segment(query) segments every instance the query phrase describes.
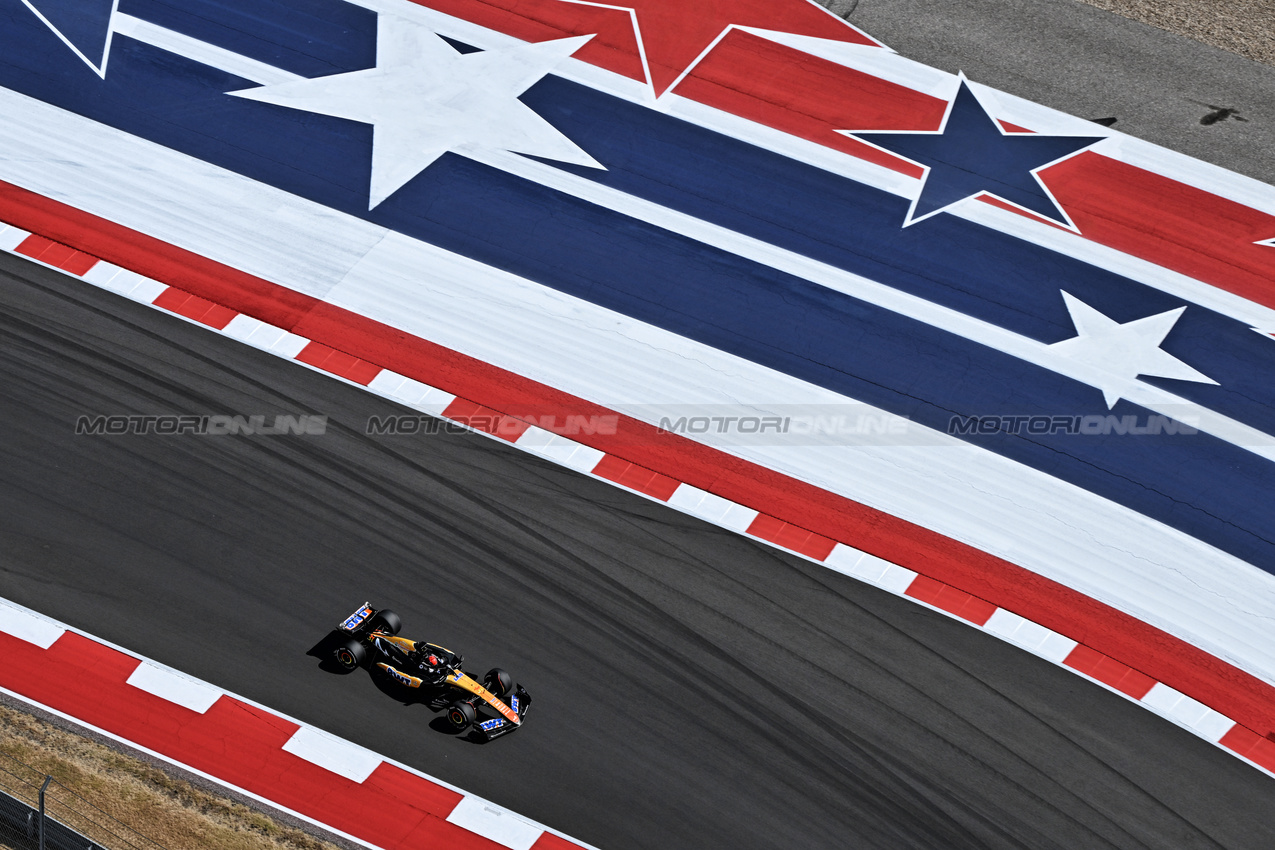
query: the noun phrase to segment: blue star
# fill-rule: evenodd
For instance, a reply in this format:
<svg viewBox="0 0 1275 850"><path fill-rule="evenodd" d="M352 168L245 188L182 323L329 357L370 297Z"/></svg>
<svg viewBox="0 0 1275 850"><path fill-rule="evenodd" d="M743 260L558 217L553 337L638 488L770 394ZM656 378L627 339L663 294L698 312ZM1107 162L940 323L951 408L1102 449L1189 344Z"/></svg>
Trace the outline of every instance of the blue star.
<svg viewBox="0 0 1275 850"><path fill-rule="evenodd" d="M1071 223L1034 172L1100 141L1104 137L1057 136L1024 133L1008 134L982 107L962 75L960 87L939 131L931 132L853 132L854 137L909 159L926 169L919 194L913 203L904 226L938 213L967 198L986 193L1070 227Z"/></svg>
<svg viewBox="0 0 1275 850"><path fill-rule="evenodd" d="M110 23L119 0L22 0L40 20L54 32L79 58L85 62L100 76L105 77L106 62L112 29Z"/></svg>

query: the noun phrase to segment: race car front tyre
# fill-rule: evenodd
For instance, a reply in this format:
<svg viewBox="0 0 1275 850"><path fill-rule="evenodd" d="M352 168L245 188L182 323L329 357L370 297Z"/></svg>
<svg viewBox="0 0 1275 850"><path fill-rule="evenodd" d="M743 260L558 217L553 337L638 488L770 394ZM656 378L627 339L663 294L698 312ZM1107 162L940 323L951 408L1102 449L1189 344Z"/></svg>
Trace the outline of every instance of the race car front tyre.
<svg viewBox="0 0 1275 850"><path fill-rule="evenodd" d="M401 629L401 621L398 615L390 609L381 609L373 616L369 622L369 631L374 631L379 630L392 635L397 635Z"/></svg>
<svg viewBox="0 0 1275 850"><path fill-rule="evenodd" d="M346 639L336 646L332 655L334 662L344 672L348 673L362 666L366 658L366 651L364 647L358 640Z"/></svg>
<svg viewBox="0 0 1275 850"><path fill-rule="evenodd" d="M484 675L482 682L485 688L501 699L505 698L514 688L514 682L510 674L500 668L493 668Z"/></svg>
<svg viewBox="0 0 1275 850"><path fill-rule="evenodd" d="M476 711L473 705L463 700L458 700L447 706L446 717L448 722L454 732L460 733L469 728L476 718Z"/></svg>

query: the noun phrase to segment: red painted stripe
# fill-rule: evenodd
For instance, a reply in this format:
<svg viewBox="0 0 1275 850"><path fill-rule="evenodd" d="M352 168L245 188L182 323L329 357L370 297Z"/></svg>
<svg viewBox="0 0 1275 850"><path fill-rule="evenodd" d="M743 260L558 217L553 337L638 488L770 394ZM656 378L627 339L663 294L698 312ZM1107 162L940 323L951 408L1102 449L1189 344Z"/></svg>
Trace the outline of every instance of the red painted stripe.
<svg viewBox="0 0 1275 850"><path fill-rule="evenodd" d="M1136 699L1142 699L1155 684L1155 680L1148 676L1087 646L1079 645L1067 656L1063 663Z"/></svg>
<svg viewBox="0 0 1275 850"><path fill-rule="evenodd" d="M497 436L510 442L516 442L531 425L518 418L504 414L471 401L457 398L443 412L443 416L477 430Z"/></svg>
<svg viewBox="0 0 1275 850"><path fill-rule="evenodd" d="M30 234L14 250L19 253L81 276L86 273L98 262L97 258L36 234Z"/></svg>
<svg viewBox="0 0 1275 850"><path fill-rule="evenodd" d="M1252 243L1275 237L1275 217L1201 190L1088 151L1042 171L1042 178L1087 238L1182 273L1271 308L1275 306L1275 248Z"/></svg>
<svg viewBox="0 0 1275 850"><path fill-rule="evenodd" d="M219 330L224 329L237 314L235 311L170 286L155 299L151 303L157 306L199 322Z"/></svg>
<svg viewBox="0 0 1275 850"><path fill-rule="evenodd" d="M806 54L746 32L733 30L674 90L682 96L920 179L923 169L903 159L836 131L841 130L937 130L947 107L945 101L817 57ZM838 91L838 97L828 97L830 91Z"/></svg>
<svg viewBox="0 0 1275 850"><path fill-rule="evenodd" d="M923 575L918 575L905 591L905 595L915 598L981 626L985 625L997 608L995 605L956 588Z"/></svg>
<svg viewBox="0 0 1275 850"><path fill-rule="evenodd" d="M572 438L622 460L650 470L667 470L688 484L812 530L962 590L1119 659L1129 659L1171 687L1254 729L1275 730L1275 687L1167 633L1070 588L937 533L677 435L665 434L642 422L619 415L616 434L578 432ZM180 275L183 286L225 306L344 351L357 351L367 360L462 397L482 399L507 410L557 411L561 422L569 415L615 416L615 412L406 333L203 258L16 187L0 184L0 218L33 233L46 225L73 246L161 281L193 259L193 269Z"/></svg>
<svg viewBox="0 0 1275 850"><path fill-rule="evenodd" d="M1275 739L1260 736L1251 730L1237 724L1218 742L1231 750L1275 773Z"/></svg>
<svg viewBox="0 0 1275 850"><path fill-rule="evenodd" d="M72 257L60 264L60 268L78 276L82 276L92 269L98 262L97 258L79 251L75 251Z"/></svg>
<svg viewBox="0 0 1275 850"><path fill-rule="evenodd" d="M606 455L592 470L593 474L662 501L668 501L681 483L674 479L613 455Z"/></svg>
<svg viewBox="0 0 1275 850"><path fill-rule="evenodd" d="M759 514L749 526L747 533L819 561L826 559L831 553L837 542L801 527L764 514Z"/></svg>
<svg viewBox="0 0 1275 850"><path fill-rule="evenodd" d="M75 251L68 246L45 238L32 233L16 248L18 252L50 265L57 266L62 262L71 258Z"/></svg>
<svg viewBox="0 0 1275 850"><path fill-rule="evenodd" d="M594 34L594 38L574 54L576 58L641 82L646 80L635 35L632 16L625 10L611 9L546 0L412 0L419 4L525 41L538 42L578 35Z"/></svg>
<svg viewBox="0 0 1275 850"><path fill-rule="evenodd" d="M382 371L382 367L344 352L317 342L310 342L295 358L300 361L324 370L362 385L367 385Z"/></svg>
<svg viewBox="0 0 1275 850"><path fill-rule="evenodd" d="M39 235L31 232L14 250L18 253L38 260L41 253L50 246L55 243L51 240Z"/></svg>

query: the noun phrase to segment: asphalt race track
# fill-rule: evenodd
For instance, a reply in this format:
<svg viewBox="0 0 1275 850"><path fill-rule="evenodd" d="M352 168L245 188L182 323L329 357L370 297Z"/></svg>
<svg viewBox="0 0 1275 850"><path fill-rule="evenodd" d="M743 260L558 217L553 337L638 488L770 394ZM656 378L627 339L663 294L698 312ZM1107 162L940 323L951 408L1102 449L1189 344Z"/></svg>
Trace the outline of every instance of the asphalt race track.
<svg viewBox="0 0 1275 850"><path fill-rule="evenodd" d="M956 621L477 435L367 437L366 417L402 411L370 394L13 257L0 258L0 539L1 595L386 754L603 848L1269 847L1275 844L1271 779L1136 705ZM513 671L536 700L526 729L484 747L431 728L429 709L396 703L362 672L346 678L324 672L305 651L365 598L400 611L408 634L464 652L477 673L496 663ZM95 414L327 414L325 436L74 436L76 417Z"/></svg>

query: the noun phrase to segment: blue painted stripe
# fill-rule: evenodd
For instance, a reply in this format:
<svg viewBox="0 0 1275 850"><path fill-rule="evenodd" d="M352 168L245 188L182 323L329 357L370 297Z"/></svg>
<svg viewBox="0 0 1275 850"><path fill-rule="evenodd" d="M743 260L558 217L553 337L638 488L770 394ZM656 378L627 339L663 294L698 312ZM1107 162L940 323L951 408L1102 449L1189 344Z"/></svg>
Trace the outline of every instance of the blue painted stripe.
<svg viewBox="0 0 1275 850"><path fill-rule="evenodd" d="M311 77L374 67L376 52L376 13L342 0L252 0L248 2L225 2L221 0L120 0L119 11L302 76Z"/></svg>
<svg viewBox="0 0 1275 850"><path fill-rule="evenodd" d="M243 174L531 279L561 291L943 430L954 414L1106 414L1098 391L993 350L810 283L449 154L370 214L366 210L372 132L366 126L226 97L244 81L123 38L107 81L86 89L67 70L66 56L51 56L0 32L0 83ZM1275 573L1275 544L1267 536L1266 506L1275 498L1275 476L1250 453L1202 434L1191 437L1012 435L999 433L967 436L969 441L1112 499ZM779 179L792 166L766 159L772 170L723 177L717 196L774 198L776 206L805 202ZM900 200L822 175L833 194L862 199L859 207L840 210L845 228L866 227L883 209L896 222L906 207ZM984 251L1013 241L941 215L940 243L951 248L981 239ZM688 181L717 154L711 147L667 150L668 182ZM922 260L879 261L880 278L909 263L937 270L939 251L916 244ZM593 134L616 133L612 147L664 143L608 130L601 121ZM1113 413L1145 416L1147 412L1123 403ZM1049 254L1047 273L1066 261ZM978 276L997 267L989 256ZM819 206L806 214L816 217L828 210ZM1023 279L1043 270L1020 270Z"/></svg>

